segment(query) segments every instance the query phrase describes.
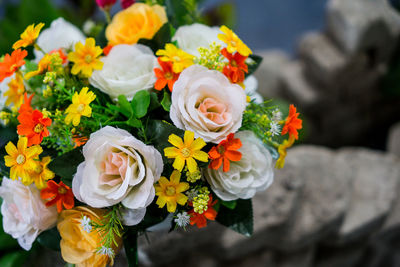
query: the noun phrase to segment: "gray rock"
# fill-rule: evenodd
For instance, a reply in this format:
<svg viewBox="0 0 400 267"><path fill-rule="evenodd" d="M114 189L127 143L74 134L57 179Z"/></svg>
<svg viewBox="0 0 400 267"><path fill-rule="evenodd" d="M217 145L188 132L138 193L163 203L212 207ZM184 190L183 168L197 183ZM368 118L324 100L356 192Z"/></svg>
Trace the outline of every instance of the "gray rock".
<svg viewBox="0 0 400 267"><path fill-rule="evenodd" d="M310 247L292 253L288 253L280 255L278 254L275 258L275 263L277 267L312 267L313 265L314 258L315 254L315 249L314 247Z"/></svg>
<svg viewBox="0 0 400 267"><path fill-rule="evenodd" d="M363 255L365 248L367 244L365 242L364 244L348 247L350 246L338 248L324 248L324 250L318 257L315 261L315 267L354 267L359 262Z"/></svg>
<svg viewBox="0 0 400 267"><path fill-rule="evenodd" d="M242 259L238 259L234 261L226 262L218 266L229 267L233 266L238 267L267 267L265 266L272 267L279 267L275 264L274 259L274 254L272 251L268 250L261 250L256 253L249 255Z"/></svg>
<svg viewBox="0 0 400 267"><path fill-rule="evenodd" d="M392 126L389 132L387 147L387 150L391 153L400 157L400 122Z"/></svg>

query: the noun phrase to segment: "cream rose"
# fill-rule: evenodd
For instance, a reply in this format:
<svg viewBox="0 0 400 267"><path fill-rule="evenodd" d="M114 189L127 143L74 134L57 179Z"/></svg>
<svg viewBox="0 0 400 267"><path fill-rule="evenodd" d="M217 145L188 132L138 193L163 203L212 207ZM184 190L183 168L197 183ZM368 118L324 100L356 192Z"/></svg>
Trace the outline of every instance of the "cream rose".
<svg viewBox="0 0 400 267"><path fill-rule="evenodd" d="M83 148L83 153L85 161L78 166L77 172L74 176L72 186L73 192L76 198L92 207L99 208L108 207L121 202L124 207L130 210L125 221L138 223L144 216L146 207L153 201L155 194L155 190L153 184L159 180L163 168L163 164L161 155L154 147L146 145L134 137L127 131L107 126L91 134L89 140Z"/></svg>
<svg viewBox="0 0 400 267"><path fill-rule="evenodd" d="M249 77L244 80L245 91L247 95L249 95L251 99L255 101L255 103L260 104L264 101L262 96L257 92L258 86L258 80L252 75L249 76Z"/></svg>
<svg viewBox="0 0 400 267"><path fill-rule="evenodd" d="M217 196L226 201L235 200L239 198L244 199L252 198L258 191L262 191L266 189L272 184L274 175L273 173L272 156L261 140L257 138L253 132L249 131L242 131L235 134L235 138L239 138L242 142L242 146L239 150L242 154L242 159L237 162L230 162L230 170L227 172L223 172L222 168L215 170L208 168L204 169L204 176Z"/></svg>
<svg viewBox="0 0 400 267"><path fill-rule="evenodd" d="M53 50L61 48L71 48L75 43L80 42L84 43L86 38L82 32L77 27L60 17L52 22L50 28L43 30L40 34L37 40L37 44L47 53ZM34 50L36 60L40 60L43 56L42 51Z"/></svg>
<svg viewBox="0 0 400 267"><path fill-rule="evenodd" d="M231 133L235 132L241 127L242 115L245 109L246 103L246 96L244 91L239 85L233 84L220 72L214 70L210 70L202 66L196 65L192 65L183 71L174 85L172 95L172 103L170 111L170 115L171 119L176 126L181 129L193 131L197 137L201 137L207 142L218 143Z"/></svg>
<svg viewBox="0 0 400 267"><path fill-rule="evenodd" d="M14 238L18 240L19 245L26 250L30 250L31 247L37 236L43 231L55 226L58 214L55 206L47 208L40 196L40 192L34 185L26 186L17 180L12 180L4 177L0 189L0 196L3 200L1 211L3 218L3 227L5 232L9 234Z"/></svg>
<svg viewBox="0 0 400 267"><path fill-rule="evenodd" d="M125 95L130 101L137 91L152 88L156 80L156 78L153 69L158 66L157 60L150 48L142 45L118 45L113 47L108 56L102 58L104 65L102 70L94 71L89 80L91 84L110 96L111 98L116 99L120 95Z"/></svg>
<svg viewBox="0 0 400 267"><path fill-rule="evenodd" d="M218 34L221 33L218 27L210 27L203 24L195 23L196 24L182 26L178 28L172 39L173 41L177 41L179 48L190 54L194 55L198 57L200 55L198 51L198 47L207 47L214 42L218 44L223 44L218 38Z"/></svg>

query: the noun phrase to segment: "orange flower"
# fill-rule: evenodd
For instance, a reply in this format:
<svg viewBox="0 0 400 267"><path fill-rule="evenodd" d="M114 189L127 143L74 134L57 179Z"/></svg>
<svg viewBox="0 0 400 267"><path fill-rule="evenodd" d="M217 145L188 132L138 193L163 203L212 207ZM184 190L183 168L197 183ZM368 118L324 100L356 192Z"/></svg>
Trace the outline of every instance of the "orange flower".
<svg viewBox="0 0 400 267"><path fill-rule="evenodd" d="M281 134L284 135L289 132L289 136L291 136L295 137L296 141L298 138L298 134L297 130L301 129L302 127L302 120L298 118L299 114L300 113L296 113L296 109L292 103L289 108L289 114L285 121L285 125L283 126Z"/></svg>
<svg viewBox="0 0 400 267"><path fill-rule="evenodd" d="M74 148L75 148L79 147L83 145L88 141L88 137L76 135L72 137L72 139L75 144Z"/></svg>
<svg viewBox="0 0 400 267"><path fill-rule="evenodd" d="M217 200L213 201L211 193L209 196L208 207L206 211L205 211L201 214L194 212L194 209L188 212L188 213L191 217L190 218L190 222L191 226L196 224L198 228L203 228L207 226L207 219L210 220L215 220L215 219L217 215L217 211L212 207L219 201Z"/></svg>
<svg viewBox="0 0 400 267"><path fill-rule="evenodd" d="M155 84L155 89L158 90L162 90L168 83L168 87L171 92L172 92L174 83L178 79L179 75L179 74L173 72L172 68L173 66L172 62L165 62L159 59L158 57L158 62L162 69L158 68L154 68L154 72L157 78L157 80Z"/></svg>
<svg viewBox="0 0 400 267"><path fill-rule="evenodd" d="M33 110L33 112L27 112L21 113L18 117L18 121L21 123L17 127L17 131L19 135L22 135L28 137L28 147L33 145L37 145L41 143L44 137L50 136L47 127L51 125L52 121L50 118L44 118L43 113L38 110Z"/></svg>
<svg viewBox="0 0 400 267"><path fill-rule="evenodd" d="M227 77L229 78L232 83L241 83L245 80L245 75L248 71L248 67L245 61L247 58L247 56L242 56L242 55L238 53L232 54L228 52L226 48L225 48L221 50L221 54L226 58L229 60L229 65L226 65L223 69L223 74Z"/></svg>
<svg viewBox="0 0 400 267"><path fill-rule="evenodd" d="M68 59L67 55L64 53L63 49L59 48L60 49L55 49L49 52L49 55L54 54L56 54L57 53L62 61L62 65L63 64L67 63Z"/></svg>
<svg viewBox="0 0 400 267"><path fill-rule="evenodd" d="M234 138L234 134L232 133L228 135L227 139L223 140L216 146L212 147L208 154L211 160L209 167L216 170L223 164L223 171L228 172L230 168L230 161L240 161L242 156L241 152L237 151L242 145L241 140L237 138Z"/></svg>
<svg viewBox="0 0 400 267"><path fill-rule="evenodd" d="M59 213L62 211L63 207L68 210L68 209L72 209L74 206L74 198L73 194L72 189L63 183L61 180L59 184L52 180L48 180L50 181L47 181L47 186L46 188L41 190L41 198L45 200L47 200L46 205L46 207L49 207L55 204L57 205L57 210Z"/></svg>
<svg viewBox="0 0 400 267"><path fill-rule="evenodd" d="M24 96L24 100L22 106L21 104L19 111L18 109L19 114L26 113L31 113L33 110L31 106L31 102L33 97L33 95L29 96L29 99L27 93L25 93Z"/></svg>
<svg viewBox="0 0 400 267"><path fill-rule="evenodd" d="M23 50L19 49L14 51L13 51L11 55L7 54L5 55L3 60L0 64L0 82L1 82L6 78L12 76L19 68L25 64L25 60L24 59L27 55L28 54L26 50Z"/></svg>
<svg viewBox="0 0 400 267"><path fill-rule="evenodd" d="M103 48L103 54L106 56L109 54L113 47L113 45L107 45L107 46Z"/></svg>

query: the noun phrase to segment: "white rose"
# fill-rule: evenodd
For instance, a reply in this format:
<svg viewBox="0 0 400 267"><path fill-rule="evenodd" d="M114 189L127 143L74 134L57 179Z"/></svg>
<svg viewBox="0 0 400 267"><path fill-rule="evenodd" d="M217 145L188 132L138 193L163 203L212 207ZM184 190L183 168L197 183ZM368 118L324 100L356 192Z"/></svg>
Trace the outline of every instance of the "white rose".
<svg viewBox="0 0 400 267"><path fill-rule="evenodd" d="M92 207L99 208L108 207L121 202L124 207L130 210L126 214L124 221L137 224L144 217L146 207L153 201L155 194L155 190L153 184L159 180L163 167L163 163L161 155L154 147L146 145L134 137L127 131L107 126L91 134L90 138L83 148L83 153L85 161L79 165L76 173L73 179L72 186L73 192L76 198Z"/></svg>
<svg viewBox="0 0 400 267"><path fill-rule="evenodd" d="M63 48L68 49L72 47L75 43L80 42L84 43L86 38L82 32L77 27L60 17L52 22L50 28L43 30L40 34L37 40L37 44L47 53L53 50ZM37 61L43 57L43 53L40 51L34 50L35 55Z"/></svg>
<svg viewBox="0 0 400 267"><path fill-rule="evenodd" d="M37 236L43 231L55 226L58 215L56 207L54 206L47 208L40 196L40 192L34 185L26 186L17 180L12 180L4 177L0 189L0 196L3 200L1 207L1 211L3 218L3 227L5 232L9 234L14 238L18 240L19 245L26 250L30 250L31 247Z"/></svg>
<svg viewBox="0 0 400 267"><path fill-rule="evenodd" d="M245 79L244 82L245 90L246 94L250 96L251 100L253 100L256 102L254 103L260 104L264 101L262 96L257 92L258 86L258 80L252 75L251 75Z"/></svg>
<svg viewBox="0 0 400 267"><path fill-rule="evenodd" d="M0 111L5 107L5 103L8 97L4 96L4 93L8 91L9 87L8 85L10 82L15 76L15 74L10 77L5 78L1 83L0 81Z"/></svg>
<svg viewBox="0 0 400 267"><path fill-rule="evenodd" d="M242 160L235 162L230 162L230 170L227 172L223 172L222 167L217 170L206 168L204 171L204 175L215 194L223 200L228 201L235 200L239 198L244 199L252 198L257 192L265 190L272 184L274 175L273 173L272 156L261 140L257 138L253 132L249 131L242 131L235 134L235 138L239 138L242 142L242 146L239 150L242 154Z"/></svg>
<svg viewBox="0 0 400 267"><path fill-rule="evenodd" d="M130 101L137 91L153 88L156 78L154 72L154 68L158 67L157 59L154 55L150 48L139 44L135 45L129 45L121 44L113 47L108 55L108 56L102 58L104 65L102 70L94 71L89 80L91 84L110 96L111 98L116 99L120 95L125 95Z"/></svg>
<svg viewBox="0 0 400 267"><path fill-rule="evenodd" d="M170 111L170 115L171 119L176 126L181 129L193 131L197 137L202 137L204 141L218 143L231 133L235 132L241 127L242 117L246 104L246 96L244 90L239 85L233 84L220 72L214 70L210 70L202 66L196 65L192 65L183 71L174 85L172 95L172 103Z"/></svg>
<svg viewBox="0 0 400 267"><path fill-rule="evenodd" d="M218 27L211 27L198 23L190 25L182 26L178 28L172 39L173 41L177 41L179 48L190 54L194 55L198 57L200 55L197 49L200 47L204 47L208 48L211 43L216 42L218 45L223 43L218 39L218 35L220 32Z"/></svg>

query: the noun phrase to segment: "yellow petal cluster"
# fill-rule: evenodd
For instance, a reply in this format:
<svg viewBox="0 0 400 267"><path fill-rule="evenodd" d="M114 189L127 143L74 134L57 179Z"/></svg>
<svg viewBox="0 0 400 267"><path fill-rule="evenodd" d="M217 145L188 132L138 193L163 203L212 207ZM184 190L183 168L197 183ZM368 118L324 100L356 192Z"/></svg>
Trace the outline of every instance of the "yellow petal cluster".
<svg viewBox="0 0 400 267"><path fill-rule="evenodd" d="M37 163L36 166L30 174L32 182L34 182L36 187L39 189L42 189L46 187L46 181L54 178L56 176L55 175L52 171L47 168L47 165L50 163L51 159L50 157L43 157L41 161L38 161L38 165Z"/></svg>
<svg viewBox="0 0 400 267"><path fill-rule="evenodd" d="M174 170L171 175L169 180L165 177L161 177L157 185L155 185L156 194L158 197L156 204L162 209L166 204L168 212L172 213L176 211L177 204L181 205L185 205L188 199L188 197L181 192L183 192L189 189L189 184L185 182L180 182L181 174L178 170Z"/></svg>
<svg viewBox="0 0 400 267"><path fill-rule="evenodd" d="M68 124L72 123L74 126L78 126L80 122L80 120L82 116L91 117L92 109L89 105L96 97L96 96L93 92L89 91L88 87L83 87L79 94L76 91L72 98L72 104L67 108L65 112L67 115L65 119L65 123Z"/></svg>
<svg viewBox="0 0 400 267"><path fill-rule="evenodd" d="M218 35L218 38L222 41L227 44L227 51L232 54L232 53L237 52L241 55L244 56L248 56L253 53L252 52L249 47L245 44L243 42L234 32L224 25L219 29L224 33Z"/></svg>
<svg viewBox="0 0 400 267"><path fill-rule="evenodd" d="M162 61L167 62L172 62L173 66L173 72L176 73L180 73L186 68L194 64L194 56L178 48L174 45L170 43L169 43L165 45L165 49L161 49L156 52L156 55L159 56Z"/></svg>
<svg viewBox="0 0 400 267"><path fill-rule="evenodd" d="M41 30L44 26L44 23L39 23L39 24L35 26L34 24L29 25L25 30L20 36L20 40L14 43L12 48L15 50L22 47L26 47L35 43L35 42L38 37Z"/></svg>
<svg viewBox="0 0 400 267"><path fill-rule="evenodd" d="M12 104L16 107L19 108L23 102L25 89L22 76L19 72L17 72L15 78L11 80L8 84L9 89L4 93L4 96L8 98L4 104L8 106Z"/></svg>
<svg viewBox="0 0 400 267"><path fill-rule="evenodd" d="M86 77L91 77L93 70L101 70L103 66L103 62L99 58L103 51L100 46L96 46L94 38L87 38L84 45L80 42L76 43L75 47L75 51L68 53L68 60L75 63L74 64L71 70L72 74L76 75L79 73Z"/></svg>

